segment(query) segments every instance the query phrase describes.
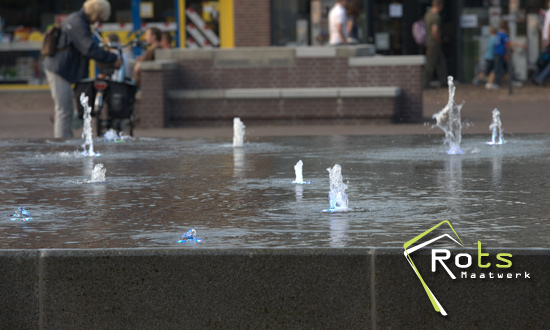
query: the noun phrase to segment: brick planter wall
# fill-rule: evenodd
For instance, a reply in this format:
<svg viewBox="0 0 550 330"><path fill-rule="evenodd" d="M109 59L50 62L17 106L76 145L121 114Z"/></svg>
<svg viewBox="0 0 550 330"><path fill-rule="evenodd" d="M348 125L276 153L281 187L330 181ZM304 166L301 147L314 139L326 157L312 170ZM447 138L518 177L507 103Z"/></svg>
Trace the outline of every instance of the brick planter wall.
<svg viewBox="0 0 550 330"><path fill-rule="evenodd" d="M177 100L174 104L171 120L173 124L185 125L195 121L226 121L231 124L234 117L239 117L244 120L291 120L295 121L304 120L316 120L339 119L357 120L368 119L392 118L395 100L391 98L371 98L367 104L363 99L355 98L347 98L345 99L283 99L249 100Z"/></svg>
<svg viewBox="0 0 550 330"><path fill-rule="evenodd" d="M396 106L398 110L394 119L401 122L416 122L422 120L422 66L417 65L393 66L348 66L348 58L297 58L295 66L288 67L229 68L219 68L212 65L211 60L182 60L178 62L182 89L218 89L241 88L343 87L362 87L397 86L402 89L402 95L398 98ZM172 118L185 118L185 115L179 115L178 111L186 111L187 107L191 110L205 105L189 104L185 101L178 104ZM376 101L369 99L363 101L363 107L389 106L387 102ZM319 106L322 111L336 111L336 106L334 102L327 104L325 100L321 100ZM379 112L385 112L389 109L380 109ZM271 111L266 109L262 105L262 111ZM269 110L277 108L268 106Z"/></svg>
<svg viewBox="0 0 550 330"><path fill-rule="evenodd" d="M201 122L230 122L235 115L250 120L377 120L403 122L418 122L422 120L422 75L423 57L389 56L364 56L368 48L364 46L356 48L351 47L333 48L328 47L306 48L270 47L204 50L193 51L185 50L157 51L157 61L144 68L143 79L142 98L137 105L140 127L159 127L189 125ZM314 90L320 88L348 89L352 88L373 89L379 87L399 89L399 93L395 95L358 95L348 96L306 95L302 97L301 91L291 97L285 97L269 95L229 96L222 91L264 89L304 89ZM209 91L211 96L197 97L176 95L170 91Z"/></svg>
<svg viewBox="0 0 550 330"><path fill-rule="evenodd" d="M136 126L143 128L157 128L164 127L166 122L169 120L171 111L169 102L167 102L166 93L167 90L177 88L180 86L179 82L178 71L175 66L168 67L156 66L152 63L144 63L142 66L141 78L143 82L141 88L141 97L136 101L135 108L135 112L139 121Z"/></svg>

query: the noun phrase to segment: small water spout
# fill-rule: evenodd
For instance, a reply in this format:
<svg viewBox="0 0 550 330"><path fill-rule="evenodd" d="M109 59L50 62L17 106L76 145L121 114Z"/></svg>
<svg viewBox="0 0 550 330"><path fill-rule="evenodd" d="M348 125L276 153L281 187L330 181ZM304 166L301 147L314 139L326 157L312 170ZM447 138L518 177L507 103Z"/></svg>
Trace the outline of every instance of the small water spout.
<svg viewBox="0 0 550 330"><path fill-rule="evenodd" d="M243 147L244 142L245 130L245 126L239 117L235 117L234 120L233 131L234 129L233 143L233 147Z"/></svg>
<svg viewBox="0 0 550 330"><path fill-rule="evenodd" d="M345 192L347 185L343 183L343 178L341 172L341 165L335 164L333 168L328 168L330 183L330 189L329 196L330 208L327 210L323 210L323 212L345 212L353 210L348 207L348 198Z"/></svg>
<svg viewBox="0 0 550 330"><path fill-rule="evenodd" d="M94 153L93 142L93 134L91 122L92 120L91 113L92 109L88 103L88 98L83 92L80 97L80 102L84 110L84 121L82 137L85 141L82 146L84 150L81 155L93 157L94 156L99 156L99 153ZM86 150L86 146L88 146L88 150Z"/></svg>
<svg viewBox="0 0 550 330"><path fill-rule="evenodd" d="M291 183L300 184L310 184L310 182L308 181L304 181L303 178L303 164L302 160L299 160L294 167L296 179Z"/></svg>
<svg viewBox="0 0 550 330"><path fill-rule="evenodd" d="M446 106L439 112L433 115L433 118L436 119L436 126L443 130L445 134L444 144L448 147L447 154L452 155L461 154L463 153L460 147L461 139L461 133L462 125L460 112L463 105L463 103L459 105L455 103L454 99L456 87L453 82L453 76L448 77L449 96L449 100Z"/></svg>
<svg viewBox="0 0 550 330"><path fill-rule="evenodd" d="M190 229L186 234L182 235L181 239L177 242L179 243L194 242L201 243L202 241L202 239L201 238L197 238L195 229Z"/></svg>
<svg viewBox="0 0 550 330"><path fill-rule="evenodd" d="M125 136L123 132L117 133L117 131L116 130L111 128L106 132L104 134L104 140L108 142L113 142L118 143L123 142L131 137L126 135Z"/></svg>
<svg viewBox="0 0 550 330"><path fill-rule="evenodd" d="M26 221L33 219L30 213L23 208L24 207L19 207L12 216L11 221L15 221L19 220Z"/></svg>
<svg viewBox="0 0 550 330"><path fill-rule="evenodd" d="M90 183L91 182L105 182L105 177L106 169L105 169L103 164L99 163L101 164L96 164L92 172L91 179Z"/></svg>
<svg viewBox="0 0 550 330"><path fill-rule="evenodd" d="M498 109L496 107L492 112L492 116L493 120L489 128L492 132L492 140L491 142L487 142L487 144L492 145L500 145L504 143L505 142L503 138L502 131L502 125L500 117L500 113Z"/></svg>

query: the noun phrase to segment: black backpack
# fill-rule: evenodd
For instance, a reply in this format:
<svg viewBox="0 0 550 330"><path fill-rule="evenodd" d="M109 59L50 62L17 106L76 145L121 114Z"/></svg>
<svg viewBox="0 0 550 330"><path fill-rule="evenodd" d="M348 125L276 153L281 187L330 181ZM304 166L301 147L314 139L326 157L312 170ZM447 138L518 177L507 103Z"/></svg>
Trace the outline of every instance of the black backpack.
<svg viewBox="0 0 550 330"><path fill-rule="evenodd" d="M41 47L41 52L42 56L54 56L57 52L66 50L71 47L65 47L57 50L58 41L61 34L61 28L55 24L48 28L44 35Z"/></svg>
<svg viewBox="0 0 550 330"><path fill-rule="evenodd" d="M57 50L57 45L61 32L60 26L55 25L51 25L47 30L44 35L41 48L41 52L42 56L54 56Z"/></svg>

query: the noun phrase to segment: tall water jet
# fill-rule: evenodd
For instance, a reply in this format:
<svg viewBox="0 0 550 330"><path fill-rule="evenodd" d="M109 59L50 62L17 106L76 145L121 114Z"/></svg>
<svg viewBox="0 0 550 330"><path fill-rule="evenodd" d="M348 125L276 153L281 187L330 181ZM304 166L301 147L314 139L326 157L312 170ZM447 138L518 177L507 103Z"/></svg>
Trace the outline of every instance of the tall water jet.
<svg viewBox="0 0 550 330"><path fill-rule="evenodd" d="M304 181L303 178L303 164L302 160L299 160L294 167L296 179L291 183L300 184L310 184L310 182Z"/></svg>
<svg viewBox="0 0 550 330"><path fill-rule="evenodd" d="M330 184L330 190L329 194L330 208L327 210L323 210L323 212L345 212L352 210L348 206L348 198L345 192L347 185L343 183L343 178L341 172L341 165L335 164L333 168L328 168Z"/></svg>
<svg viewBox="0 0 550 330"><path fill-rule="evenodd" d="M90 182L105 182L105 177L106 169L105 169L103 164L99 163L101 164L96 164L92 172L91 178Z"/></svg>
<svg viewBox="0 0 550 330"><path fill-rule="evenodd" d="M99 153L95 153L93 147L93 134L91 122L92 120L91 113L92 109L88 103L88 98L83 92L80 97L80 102L84 110L84 121L82 137L85 141L82 146L84 150L81 155L93 157L94 156L99 156ZM86 146L88 146L88 150L86 150Z"/></svg>
<svg viewBox="0 0 550 330"><path fill-rule="evenodd" d="M461 132L462 126L460 113L463 103L459 105L455 103L454 99L456 86L454 85L452 76L448 76L449 100L446 106L439 112L433 115L433 118L436 119L436 126L443 130L445 133L445 137L444 144L448 147L447 154L452 155L461 154L463 153L460 147L461 139Z"/></svg>
<svg viewBox="0 0 550 330"><path fill-rule="evenodd" d="M234 122L233 129L234 129L233 144L234 147L243 147L244 141L245 130L245 126L238 116L234 118Z"/></svg>
<svg viewBox="0 0 550 330"><path fill-rule="evenodd" d="M487 144L492 145L500 145L504 143L504 141L502 133L502 125L500 117L500 113L496 107L492 112L493 121L489 128L492 132L492 140L491 142L487 142Z"/></svg>

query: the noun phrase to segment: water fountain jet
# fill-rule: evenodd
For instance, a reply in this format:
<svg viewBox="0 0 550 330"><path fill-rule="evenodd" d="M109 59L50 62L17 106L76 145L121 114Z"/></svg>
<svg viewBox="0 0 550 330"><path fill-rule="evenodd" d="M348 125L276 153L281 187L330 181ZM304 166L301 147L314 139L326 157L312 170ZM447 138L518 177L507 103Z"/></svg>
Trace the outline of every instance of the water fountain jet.
<svg viewBox="0 0 550 330"><path fill-rule="evenodd" d="M487 144L492 145L500 145L504 143L504 139L503 139L501 123L500 114L499 110L495 108L492 112L493 121L489 128L492 132L492 140L491 142L487 142ZM497 138L498 136L498 140L497 142Z"/></svg>
<svg viewBox="0 0 550 330"><path fill-rule="evenodd" d="M90 182L94 183L97 182L105 182L105 177L106 169L105 169L103 164L99 163L101 164L96 164L92 172L91 178Z"/></svg>
<svg viewBox="0 0 550 330"><path fill-rule="evenodd" d="M310 184L311 182L303 180L303 164L302 160L299 160L294 167L295 171L296 179L291 183L298 184Z"/></svg>
<svg viewBox="0 0 550 330"><path fill-rule="evenodd" d="M180 243L192 242L201 243L202 241L202 239L196 237L196 230L194 229L190 229L186 234L182 235L181 239L177 242Z"/></svg>
<svg viewBox="0 0 550 330"><path fill-rule="evenodd" d="M244 143L245 130L245 126L238 116L234 118L234 123L233 127L234 131L233 142L233 147L243 147Z"/></svg>
<svg viewBox="0 0 550 330"><path fill-rule="evenodd" d="M83 92L80 97L80 102L84 110L84 121L82 137L85 141L82 146L84 150L82 153L83 156L88 156L92 157L95 156L99 156L100 154L94 152L93 143L93 134L91 122L92 120L91 113L92 109L88 103L88 98ZM86 150L86 146L88 146L88 150Z"/></svg>
<svg viewBox="0 0 550 330"><path fill-rule="evenodd" d="M449 100L446 106L439 112L433 115L432 118L436 119L436 126L443 130L445 134L444 144L448 147L447 154L452 155L462 154L463 153L460 146L461 142L461 132L462 126L460 113L463 103L459 105L455 103L454 99L456 87L453 82L453 76L448 77L449 96Z"/></svg>
<svg viewBox="0 0 550 330"><path fill-rule="evenodd" d="M10 220L15 221L20 220L27 221L33 219L30 213L23 208L24 207L19 207L15 212Z"/></svg>
<svg viewBox="0 0 550 330"><path fill-rule="evenodd" d="M348 207L348 198L345 192L347 185L343 183L343 178L341 172L341 167L339 164L335 164L333 168L328 168L330 183L330 188L329 197L330 205L329 209L322 211L331 213L334 212L343 212L352 211L352 209Z"/></svg>

